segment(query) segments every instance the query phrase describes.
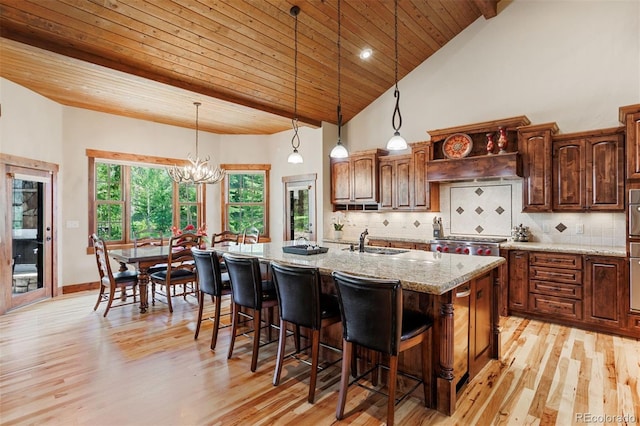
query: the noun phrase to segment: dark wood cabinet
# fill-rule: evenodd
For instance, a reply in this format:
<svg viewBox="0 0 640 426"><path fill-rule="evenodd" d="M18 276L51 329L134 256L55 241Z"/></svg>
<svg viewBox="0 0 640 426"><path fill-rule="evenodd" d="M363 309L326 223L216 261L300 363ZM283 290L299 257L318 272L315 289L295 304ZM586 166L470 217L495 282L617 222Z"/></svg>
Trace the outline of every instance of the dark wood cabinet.
<svg viewBox="0 0 640 426"><path fill-rule="evenodd" d="M517 250L509 252L508 263L509 267L508 286L508 309L514 311L525 312L527 309L529 278L528 274L529 268L529 254L527 251Z"/></svg>
<svg viewBox="0 0 640 426"><path fill-rule="evenodd" d="M430 157L431 143L417 143L411 145L413 160L413 183L412 192L413 190L412 207L412 211L424 211L439 210L440 206L439 199L439 183L431 182L427 181L428 164Z"/></svg>
<svg viewBox="0 0 640 426"><path fill-rule="evenodd" d="M546 212L552 210L552 135L558 132L557 123L548 123L539 125L522 127L518 129L518 149L522 158L523 190L523 212Z"/></svg>
<svg viewBox="0 0 640 426"><path fill-rule="evenodd" d="M640 180L640 104L636 104L619 108L620 121L626 128L626 177L630 180Z"/></svg>
<svg viewBox="0 0 640 426"><path fill-rule="evenodd" d="M381 210L412 210L412 198L413 162L411 155L395 155L393 156L383 156L379 158L380 195L379 200Z"/></svg>
<svg viewBox="0 0 640 426"><path fill-rule="evenodd" d="M624 315L627 308L624 303L629 297L625 268L626 264L624 259L614 257L594 256L585 256L585 275L584 279L585 291L584 303L585 313L585 322L597 324L618 329L625 326Z"/></svg>
<svg viewBox="0 0 640 426"><path fill-rule="evenodd" d="M331 159L331 202L334 204L373 204L378 203L378 157L382 155L386 155L388 151L380 150L370 150L351 154L347 159Z"/></svg>
<svg viewBox="0 0 640 426"><path fill-rule="evenodd" d="M553 141L553 210L560 211L587 211L591 210L608 211L624 211L624 141L623 134L624 128L615 128L557 136Z"/></svg>
<svg viewBox="0 0 640 426"><path fill-rule="evenodd" d="M640 338L640 315L635 315L629 311L630 296L629 292L627 260L623 257L519 250L508 250L508 279L506 285L508 304L508 314L522 315L547 321L580 327L595 331L608 332Z"/></svg>
<svg viewBox="0 0 640 426"><path fill-rule="evenodd" d="M470 309L471 316L469 324L469 376L474 377L490 359L492 340L491 317L492 319L492 299L491 295L493 282L492 278L492 274L487 274L473 280L471 288Z"/></svg>

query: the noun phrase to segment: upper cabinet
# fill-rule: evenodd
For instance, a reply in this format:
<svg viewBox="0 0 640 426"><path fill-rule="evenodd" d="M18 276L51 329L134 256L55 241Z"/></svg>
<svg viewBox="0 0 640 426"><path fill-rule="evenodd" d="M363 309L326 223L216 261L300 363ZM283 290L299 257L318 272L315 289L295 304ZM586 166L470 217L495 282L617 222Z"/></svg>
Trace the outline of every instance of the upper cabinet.
<svg viewBox="0 0 640 426"><path fill-rule="evenodd" d="M553 210L560 211L585 211L589 210L610 211L624 211L624 127L560 135L553 138Z"/></svg>
<svg viewBox="0 0 640 426"><path fill-rule="evenodd" d="M412 195L413 163L411 155L394 155L392 156L383 156L379 158L380 199L380 210L411 210L412 206Z"/></svg>
<svg viewBox="0 0 640 426"><path fill-rule="evenodd" d="M353 153L348 158L342 159L331 159L331 200L334 205L364 205L377 204L379 192L378 185L379 181L378 176L378 157L389 153L384 150L377 149Z"/></svg>
<svg viewBox="0 0 640 426"><path fill-rule="evenodd" d="M627 179L632 180L640 180L640 104L624 106L620 108L619 113L620 122L624 124L626 128L626 167Z"/></svg>
<svg viewBox="0 0 640 426"><path fill-rule="evenodd" d="M551 187L552 175L552 136L559 131L556 123L548 123L539 125L522 127L518 129L518 149L522 158L523 186L523 212L547 212L552 210L552 191Z"/></svg>
<svg viewBox="0 0 640 426"><path fill-rule="evenodd" d="M440 207L439 188L439 183L428 182L428 172L431 147L431 144L426 142L410 144L412 152L413 169L412 190L412 211L439 211Z"/></svg>

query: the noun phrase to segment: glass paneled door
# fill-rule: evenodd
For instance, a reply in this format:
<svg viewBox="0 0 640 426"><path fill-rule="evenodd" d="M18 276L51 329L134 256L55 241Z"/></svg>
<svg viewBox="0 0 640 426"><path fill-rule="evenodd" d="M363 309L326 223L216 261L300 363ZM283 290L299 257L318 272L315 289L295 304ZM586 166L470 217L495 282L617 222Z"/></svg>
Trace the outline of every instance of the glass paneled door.
<svg viewBox="0 0 640 426"><path fill-rule="evenodd" d="M8 187L10 191L11 206L10 210L11 220L11 263L12 267L11 298L10 308L14 308L52 295L52 180L50 172L10 166L8 176Z"/></svg>
<svg viewBox="0 0 640 426"><path fill-rule="evenodd" d="M295 180L297 177L287 177L283 178L285 185L285 236L284 240L296 240L299 238L305 238L310 241L316 241L316 230L315 221L316 215L315 206L316 202L315 189L315 179L309 179L310 176L305 175L303 180Z"/></svg>

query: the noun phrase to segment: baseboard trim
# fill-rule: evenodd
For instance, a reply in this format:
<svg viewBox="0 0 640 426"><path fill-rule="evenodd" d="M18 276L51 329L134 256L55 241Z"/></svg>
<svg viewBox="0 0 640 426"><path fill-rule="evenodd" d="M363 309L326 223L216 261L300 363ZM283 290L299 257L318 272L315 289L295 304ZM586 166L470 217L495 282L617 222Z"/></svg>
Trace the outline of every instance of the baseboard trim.
<svg viewBox="0 0 640 426"><path fill-rule="evenodd" d="M88 283L77 284L64 286L62 288L62 294L66 294L79 292L91 290L95 290L100 288L100 282L90 282Z"/></svg>

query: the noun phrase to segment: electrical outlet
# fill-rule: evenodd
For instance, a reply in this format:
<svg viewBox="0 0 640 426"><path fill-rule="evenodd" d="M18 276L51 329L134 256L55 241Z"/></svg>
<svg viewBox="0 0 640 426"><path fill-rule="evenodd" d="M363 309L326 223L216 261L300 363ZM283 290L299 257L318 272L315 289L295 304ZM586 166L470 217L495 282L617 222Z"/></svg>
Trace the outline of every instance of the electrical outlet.
<svg viewBox="0 0 640 426"><path fill-rule="evenodd" d="M549 222L544 222L543 225L543 233L550 233L551 231L551 226Z"/></svg>
<svg viewBox="0 0 640 426"><path fill-rule="evenodd" d="M580 223L576 224L576 234L584 234L584 224Z"/></svg>

